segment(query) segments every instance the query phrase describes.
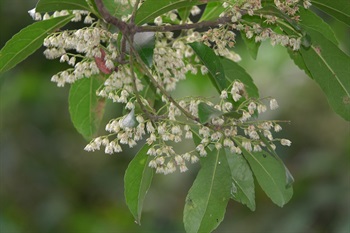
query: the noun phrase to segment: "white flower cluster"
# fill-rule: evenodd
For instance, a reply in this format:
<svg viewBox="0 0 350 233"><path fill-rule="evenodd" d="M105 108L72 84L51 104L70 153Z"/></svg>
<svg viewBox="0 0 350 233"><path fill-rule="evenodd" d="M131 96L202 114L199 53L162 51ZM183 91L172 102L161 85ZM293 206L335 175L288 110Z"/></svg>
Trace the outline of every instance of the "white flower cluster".
<svg viewBox="0 0 350 233"><path fill-rule="evenodd" d="M214 51L217 55L225 57L235 62L237 62L241 60L241 58L238 54L231 50L229 49L234 47L235 43L235 38L236 36L234 32L227 27L221 27L219 28L209 29L208 31L204 32L202 38L201 37L202 42L208 46L209 46L213 45L213 49Z"/></svg>
<svg viewBox="0 0 350 233"><path fill-rule="evenodd" d="M63 86L67 83L72 83L81 78L87 78L97 74L103 75L105 83L96 91L98 96L110 99L115 102L124 104L129 113L123 116L111 120L106 126L107 135L95 138L85 147L86 151L100 150L104 146L105 153L109 154L121 152L123 144L133 148L141 140L146 142L149 146L148 155L152 157L149 164L158 173L168 174L178 170L185 172L189 163L196 163L200 157L207 156L208 150L226 148L233 153L241 154L243 150L255 152L276 147L275 143L279 141L281 145L290 146L291 142L287 139L280 139L272 137L272 132L278 132L282 129L278 121L267 121L255 120L259 115L267 110L267 106L261 100L249 98L244 85L238 80L233 81L220 95L219 103L215 103L203 97L187 97L179 101L173 100L167 92L174 91L178 82L185 79L188 72L195 74L200 70L204 74L208 72L208 68L200 63L189 43L196 42L202 42L213 48L216 54L238 62L241 58L231 50L235 43L235 34L232 30L239 30L249 38L255 38L256 43L269 38L273 44L280 44L291 47L295 50L300 47L300 39L277 34L268 27L255 23L242 22L242 9L250 15L261 8L261 0L249 0L247 1L227 1L222 4L227 9L222 16L229 16L231 23L201 32L194 30L188 30L179 36L174 36L173 32L155 32L155 46L153 52L153 66L149 68L140 64L140 71L134 70L135 66L126 62L129 57L130 47L124 51L120 41L121 35L107 30L102 22L93 20L89 12L81 11L62 11L49 15L42 16L35 11L31 13L35 19L45 19L70 14L74 15L73 21L81 21L84 17L84 22L92 25L76 30L66 30L53 33L44 40L45 49L44 54L48 59L60 59L60 62L69 64L69 68L54 75L51 79L59 86ZM152 76L150 82L157 89L156 93L161 97L163 105L158 109L154 108L141 93L148 82L144 80L142 71L147 71L146 75ZM193 133L200 137L200 143L191 150L184 153L179 153L173 148L174 144L193 139ZM204 125L199 122L199 109L204 103L221 114L211 118ZM289 10L291 15L297 1L276 1L275 5L284 11ZM164 25L163 20L167 16L173 22L179 19L175 11L158 17L153 21L157 25ZM135 5L136 0L114 0L125 8ZM276 99L270 99L270 110L278 108ZM200 14L200 8L194 6L191 10L192 15ZM266 20L270 23L275 23L277 18L270 16L266 16ZM131 15L124 15L121 20L126 21ZM140 105L141 110L137 109L136 104Z"/></svg>
<svg viewBox="0 0 350 233"><path fill-rule="evenodd" d="M82 21L83 16L84 18L84 23L87 24L91 24L96 20L92 17L90 12L89 11L77 10L67 11L69 10L56 11L51 14L51 15L47 12L42 15L41 13L36 11L36 8L34 8L28 11L28 12L31 17L35 20L38 21L43 20L47 20L53 18L65 16L66 16L73 13L74 17L71 21L73 22L77 22Z"/></svg>
<svg viewBox="0 0 350 233"><path fill-rule="evenodd" d="M277 8L281 11L285 13L290 16L295 16L299 10L299 3L302 2L303 2L303 4L304 8L308 8L311 6L311 2L308 0L274 0L274 2Z"/></svg>
<svg viewBox="0 0 350 233"><path fill-rule="evenodd" d="M269 27L269 24L275 24L278 19L278 16L266 15L261 15L261 13L257 13L258 16L265 18L264 24L248 22L241 20L242 16L242 12L247 12L250 16L254 15L256 10L262 9L261 0L251 0L249 1L243 1L243 4L239 2L231 3L233 2L224 2L223 5L227 10L221 14L222 16L226 15L231 17L231 28L235 30L241 31L249 39L254 38L255 42L260 42L265 40L270 39L271 43L273 46L278 44L283 46L292 48L294 50L299 50L301 43L301 36L288 36L284 34L280 34L276 32ZM298 21L299 19L298 13L299 7L301 1L306 9L311 5L310 1L306 0L273 0L276 7L284 13L292 17L292 19Z"/></svg>
<svg viewBox="0 0 350 233"><path fill-rule="evenodd" d="M111 48L112 52L105 53L105 52L101 50L101 43L111 40L114 36L108 31L98 27L87 27L78 30L64 31L52 34L44 40L44 46L48 48L43 52L47 59L53 59L60 58L60 62L66 62L73 67L54 75L51 80L57 83L58 86L63 86L67 83L72 83L80 78L87 77L100 73L100 69L96 63L96 58L100 58L103 56L104 61L103 62L107 69L113 69L114 65L112 60L116 58L117 54L116 51Z"/></svg>
<svg viewBox="0 0 350 233"><path fill-rule="evenodd" d="M111 99L114 102L122 103L126 104L126 108L130 110L134 108L134 89L133 91L131 72L133 72L128 65L122 65L124 66L119 66L118 70L111 73L106 80L103 87L97 94L98 96ZM136 78L136 87L137 91L141 91L144 87L140 80Z"/></svg>
<svg viewBox="0 0 350 233"><path fill-rule="evenodd" d="M153 157L149 164L150 167L155 168L157 173L168 174L174 172L178 169L182 172L187 171L187 163L196 163L200 157L207 156L209 150L213 147L217 149L226 148L233 153L241 154L242 151L257 152L265 149L276 148L275 142L279 142L284 146L290 146L291 142L287 139L279 139L272 136L273 132L280 132L282 129L278 121L255 120L257 116L267 111L267 107L261 100L246 98L245 87L238 79L231 84L227 90L222 91L219 104L215 104L205 99L188 97L179 101L179 105L186 111L195 117L198 117L199 111L198 112L199 104L204 103L223 113L218 116L211 118L209 122L205 125L189 120L184 119L182 111L171 102L163 99L165 104L162 108L162 115L157 119L144 119L142 114L135 115L133 108L128 115L112 120L107 124L106 130L111 133L107 136L99 137L93 140L86 146L85 150L90 151L99 150L101 146L105 146L105 152L109 154L123 151L120 145L125 144L131 147L135 146L138 141L144 139L150 148L147 152L148 155ZM184 153L177 153L173 147L174 143L180 143L184 140L193 139L193 131L200 137L200 144L191 150ZM275 99L270 99L269 106L271 110L278 109L278 104ZM239 117L233 117L226 113L235 113Z"/></svg>
<svg viewBox="0 0 350 233"><path fill-rule="evenodd" d="M273 138L271 130L278 132L282 129L277 121L259 121L254 119L260 114L266 111L267 107L259 100L244 98L244 85L238 81L234 81L229 93L228 91L222 91L220 96L221 102L215 105L209 102L205 103L224 113L233 112L233 103L244 100L235 111L241 116L237 118L227 116L223 113L222 116L212 118L209 126L200 126L198 133L202 138L201 142L196 148L200 156L206 156L208 148L212 145L218 150L224 147L229 149L233 153L241 154L243 149L250 152L257 152L263 150L263 148L276 148L275 142L278 141L285 146L290 146L291 142L287 139L278 139ZM270 99L270 109L274 110L278 108L277 100L273 99ZM268 141L270 145L265 145L266 141ZM244 132L244 135L243 135L238 132Z"/></svg>
<svg viewBox="0 0 350 233"><path fill-rule="evenodd" d="M190 71L195 74L197 73L197 69L190 63L186 63L186 58L190 57L194 55L192 48L181 40L172 40L172 33L169 32L164 35L161 33L156 33L156 41L154 50L153 61L156 73L156 77L158 82L160 82L162 86L164 86L166 91L170 91L175 90L177 82L186 79L186 73ZM168 42L169 39L172 42Z"/></svg>

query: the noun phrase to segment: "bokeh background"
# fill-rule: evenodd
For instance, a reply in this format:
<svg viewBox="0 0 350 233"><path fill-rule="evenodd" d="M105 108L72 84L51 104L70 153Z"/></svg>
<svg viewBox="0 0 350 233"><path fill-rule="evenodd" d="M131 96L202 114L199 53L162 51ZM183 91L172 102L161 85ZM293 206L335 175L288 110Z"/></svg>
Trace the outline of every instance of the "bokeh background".
<svg viewBox="0 0 350 233"><path fill-rule="evenodd" d="M156 175L145 202L141 226L136 225L124 202L123 189L123 176L127 165L133 157L135 150L116 155L106 155L101 152L88 153L83 150L86 142L75 130L70 121L67 102L69 87L58 88L49 78L63 66L57 61L46 61L40 50L12 70L1 75L0 82L0 233L116 233L139 232L143 233L184 232L182 221L182 213L186 194L192 183L198 170L198 165L192 167L186 174ZM350 125L332 111L319 87L290 61L284 48L272 47L267 43L262 46L256 61L251 59L241 42L237 41L236 52L241 54L242 60L241 64L251 74L260 90L261 96L273 96L279 101L280 109L265 115L269 118L291 120L290 124L283 125L284 131L277 136L289 138L293 142L291 148L278 148L278 153L282 156L295 178L293 199L284 207L280 209L270 201L258 186L256 193L257 210L253 212L239 203L230 202L223 222L215 232L260 233L274 232L283 233L350 233ZM36 0L1 0L0 5L0 47L18 31L33 22L26 12L35 6ZM210 89L206 82L197 78L181 83L180 94L201 93ZM343 24L326 17L332 25L344 51L349 54L349 31ZM109 105L103 124L120 111L120 106Z"/></svg>

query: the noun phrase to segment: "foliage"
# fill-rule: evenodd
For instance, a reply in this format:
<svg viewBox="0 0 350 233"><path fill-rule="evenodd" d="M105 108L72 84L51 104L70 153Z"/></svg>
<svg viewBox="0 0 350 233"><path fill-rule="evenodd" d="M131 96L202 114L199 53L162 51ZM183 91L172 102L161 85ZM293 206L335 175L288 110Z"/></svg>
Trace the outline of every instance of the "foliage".
<svg viewBox="0 0 350 233"><path fill-rule="evenodd" d="M286 47L295 63L320 85L333 109L346 120L350 120L349 57L339 49L331 28L310 10L302 9L310 6L308 1L289 3L281 1L206 1L206 8L199 21L191 22L193 16L201 10L197 7L204 1L159 1L153 0L141 1L84 1L80 0L64 1L40 0L35 11L31 12L35 20L45 19L29 26L18 33L0 51L0 71L5 72L29 56L43 44L47 48L44 53L48 59L58 58L72 67L53 75L52 79L59 87L72 82L69 100L72 122L80 133L87 139L92 139L85 149L89 151L97 150L104 145L106 153L114 153L122 151L121 143L133 147L138 143L145 143L125 172L125 199L137 222L140 223L143 202L152 180L154 168L157 173L171 174L178 168L182 173L188 169L186 163L200 162L201 168L187 196L184 211L184 224L187 232L209 232L215 229L223 219L227 203L230 198L248 206L251 210L255 210L253 175L271 200L279 206L285 205L292 196L291 175L281 160L275 153L276 141L288 147L291 141L272 137L271 131L280 132L280 120L260 120L258 116L267 110L264 101L269 100L271 111L278 106L276 100L269 98L259 98L258 90L248 73L236 63L240 57L231 50L235 43L235 30L240 31L245 43L255 59L261 41L270 39L272 44L280 44ZM204 96L173 99L170 92L176 88L176 83L184 79L189 74L208 77L219 94L215 100ZM125 105L126 114L111 120L105 128L111 134L94 138L103 112L103 99L109 99ZM349 9L333 3L314 1L314 5L337 19L349 24ZM178 155L171 143L179 143L186 140L193 141L194 150ZM88 26L78 29L64 29L65 24L83 20ZM61 10L51 15L43 12Z"/></svg>

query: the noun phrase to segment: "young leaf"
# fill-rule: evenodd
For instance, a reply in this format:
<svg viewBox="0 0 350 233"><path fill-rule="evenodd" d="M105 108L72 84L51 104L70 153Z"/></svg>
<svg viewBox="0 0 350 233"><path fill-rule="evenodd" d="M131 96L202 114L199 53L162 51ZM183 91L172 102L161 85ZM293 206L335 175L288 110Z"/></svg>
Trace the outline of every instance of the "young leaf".
<svg viewBox="0 0 350 233"><path fill-rule="evenodd" d="M271 155L264 151L262 152L250 152L244 149L239 141L235 140L235 141L242 149L243 154L245 158L248 162L259 184L264 191L271 200L276 204L281 207L285 205L291 198L293 194L293 188L287 184L285 165Z"/></svg>
<svg viewBox="0 0 350 233"><path fill-rule="evenodd" d="M335 1L325 0L312 0L312 4L321 10L337 19L338 20L343 22L349 26L350 26L350 5L348 0L339 0Z"/></svg>
<svg viewBox="0 0 350 233"><path fill-rule="evenodd" d="M219 57L215 54L213 50L207 46L201 43L195 42L196 43L191 43L190 45L197 55L202 62L208 69L210 76L212 82L218 91L219 93L228 87L227 82L225 75L224 69L220 61Z"/></svg>
<svg viewBox="0 0 350 233"><path fill-rule="evenodd" d="M35 8L36 12L44 13L45 12L52 12L62 10L83 10L90 11L92 10L90 6L87 2L86 0L39 0Z"/></svg>
<svg viewBox="0 0 350 233"><path fill-rule="evenodd" d="M215 117L218 117L224 114L224 113L205 103L201 102L198 106L198 114L200 123L204 124L209 122L209 121Z"/></svg>
<svg viewBox="0 0 350 233"><path fill-rule="evenodd" d="M226 149L226 155L231 172L231 176L234 183L231 192L231 198L245 205L253 211L254 211L256 207L255 203L255 199L254 180L252 172L247 162L242 155L239 155L235 153L231 153Z"/></svg>
<svg viewBox="0 0 350 233"><path fill-rule="evenodd" d="M146 0L141 6L138 10L135 18L135 22L137 25L141 25L147 23L151 23L157 17L172 10L178 9L186 7L191 7L197 5L204 4L211 1L215 1L213 0L190 0L192 1L184 0Z"/></svg>
<svg viewBox="0 0 350 233"><path fill-rule="evenodd" d="M102 82L98 76L93 76L89 78L84 78L79 80L72 84L69 95L69 110L71 118L73 124L77 130L85 139L90 140L94 136L97 131L102 118L104 112L104 108L105 104L103 99L98 98L96 95L96 90L101 86Z"/></svg>
<svg viewBox="0 0 350 233"><path fill-rule="evenodd" d="M208 232L212 232L219 224L223 219L228 201L229 201L232 183L230 171L224 149L218 150L215 149L211 151L208 150L208 155L201 159L201 168L187 196L184 211L184 225L187 233Z"/></svg>
<svg viewBox="0 0 350 233"><path fill-rule="evenodd" d="M0 51L0 73L4 72L12 68L25 59L39 48L48 34L65 25L71 20L73 16L69 15L70 16L59 17L43 21L36 22L30 25L23 29L18 33L11 38Z"/></svg>
<svg viewBox="0 0 350 233"><path fill-rule="evenodd" d="M350 62L350 58L333 43L327 39L320 33L311 29L307 29L312 39L312 45L309 49L301 48L300 53L307 67L313 78L320 86L323 91L326 95L328 100L334 111L345 119L350 121L350 71L349 66Z"/></svg>
<svg viewBox="0 0 350 233"><path fill-rule="evenodd" d="M238 80L244 84L246 94L251 98L259 98L259 94L258 89L254 83L254 82L250 75L239 65L237 63L230 60L226 58L220 58L220 61L224 70L225 70L225 77L227 81L227 83L231 83L235 80Z"/></svg>
<svg viewBox="0 0 350 233"><path fill-rule="evenodd" d="M127 205L130 211L134 217L137 223L140 224L142 209L144 200L152 181L153 175L153 169L148 166L151 159L152 158L146 154L150 147L146 143L140 150L129 164L124 177L124 193Z"/></svg>

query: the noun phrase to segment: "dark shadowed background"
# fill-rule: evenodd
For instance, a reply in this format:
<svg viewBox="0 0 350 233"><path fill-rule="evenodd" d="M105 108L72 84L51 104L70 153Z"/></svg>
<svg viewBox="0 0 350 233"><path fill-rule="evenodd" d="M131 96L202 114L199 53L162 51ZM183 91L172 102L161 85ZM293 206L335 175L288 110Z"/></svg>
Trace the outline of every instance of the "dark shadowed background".
<svg viewBox="0 0 350 233"><path fill-rule="evenodd" d="M134 155L135 150L116 155L106 155L102 152L88 153L83 150L87 142L75 131L70 121L67 102L69 87L59 88L50 81L51 76L64 66L57 61L46 61L40 50L14 69L0 76L0 233L65 233L184 232L182 221L182 213L186 194L195 177L199 166L193 166L186 174L156 175L146 199L141 226L136 225L124 202L123 189L123 176L127 165ZM257 191L257 209L254 213L244 206L235 202L230 202L224 221L215 232L270 233L350 233L350 124L331 111L324 94L318 86L290 61L285 49L264 44L259 52L257 62L251 59L238 39L236 51L240 53L243 59L240 63L251 74L260 90L261 96L273 96L279 101L280 109L265 115L269 118L290 120L291 124L282 125L284 130L277 136L289 138L293 142L291 148L277 148L279 153L295 176L294 195L289 204L282 208L275 206L258 187ZM0 47L2 48L8 39L22 28L33 22L26 12L35 6L36 0L1 0L0 5ZM202 93L209 90L209 83L197 78L180 83L179 94ZM349 32L340 22L330 20L344 51L349 54ZM110 105L103 123L117 114L121 107Z"/></svg>

